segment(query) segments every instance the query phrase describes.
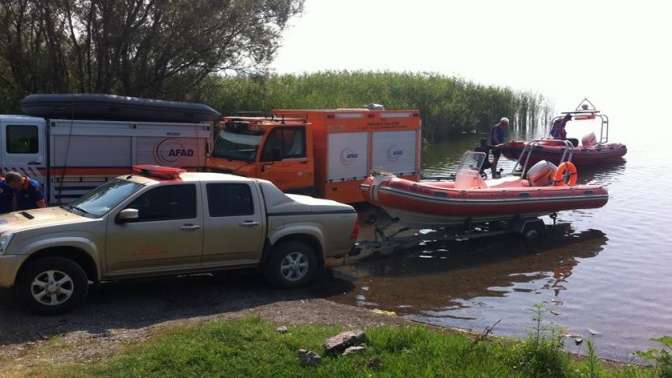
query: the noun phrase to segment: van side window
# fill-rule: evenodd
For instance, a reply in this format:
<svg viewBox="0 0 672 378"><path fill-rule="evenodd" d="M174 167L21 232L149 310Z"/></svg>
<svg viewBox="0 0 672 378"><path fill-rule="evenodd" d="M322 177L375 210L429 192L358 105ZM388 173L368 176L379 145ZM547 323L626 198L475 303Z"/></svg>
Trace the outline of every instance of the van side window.
<svg viewBox="0 0 672 378"><path fill-rule="evenodd" d="M197 217L196 204L196 190L195 185L191 184L185 185L171 185L161 186L151 189L132 202L127 208L133 208L139 210L139 217L135 222L186 219L192 219Z"/></svg>
<svg viewBox="0 0 672 378"><path fill-rule="evenodd" d="M6 152L12 154L34 154L38 153L38 126L18 125L8 125L6 128Z"/></svg>
<svg viewBox="0 0 672 378"><path fill-rule="evenodd" d="M305 136L305 128L301 127L289 127L285 128L281 127L273 130L267 139L262 156L262 161L275 161L290 158L301 158L306 157Z"/></svg>
<svg viewBox="0 0 672 378"><path fill-rule="evenodd" d="M212 183L206 185L207 190L209 213L210 217L240 216L245 215L250 215L254 214L254 205L249 185L236 183Z"/></svg>

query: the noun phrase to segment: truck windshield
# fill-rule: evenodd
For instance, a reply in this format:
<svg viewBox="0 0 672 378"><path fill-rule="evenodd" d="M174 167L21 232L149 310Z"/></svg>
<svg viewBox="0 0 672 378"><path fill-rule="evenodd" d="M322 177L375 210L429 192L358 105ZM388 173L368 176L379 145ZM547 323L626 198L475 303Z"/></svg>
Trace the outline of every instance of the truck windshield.
<svg viewBox="0 0 672 378"><path fill-rule="evenodd" d="M76 200L68 204L63 206L66 210L79 213L86 216L98 218L102 216L115 207L121 202L143 187L143 185L129 181L116 179L105 184L95 189Z"/></svg>
<svg viewBox="0 0 672 378"><path fill-rule="evenodd" d="M224 158L234 160L255 161L258 148L262 135L231 131L225 130L221 130L217 136L214 145L214 149L212 155L214 157Z"/></svg>

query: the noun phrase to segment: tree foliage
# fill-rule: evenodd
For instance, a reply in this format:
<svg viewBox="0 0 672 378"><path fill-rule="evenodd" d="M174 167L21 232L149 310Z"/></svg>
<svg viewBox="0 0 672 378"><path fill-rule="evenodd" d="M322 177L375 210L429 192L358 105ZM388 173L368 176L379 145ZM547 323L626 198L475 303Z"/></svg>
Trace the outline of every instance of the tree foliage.
<svg viewBox="0 0 672 378"><path fill-rule="evenodd" d="M28 93L43 92L91 92L153 97L183 98L208 75L224 71L261 71L271 59L278 45L279 37L289 18L301 12L304 0L0 0L0 84L10 97L18 98Z"/></svg>

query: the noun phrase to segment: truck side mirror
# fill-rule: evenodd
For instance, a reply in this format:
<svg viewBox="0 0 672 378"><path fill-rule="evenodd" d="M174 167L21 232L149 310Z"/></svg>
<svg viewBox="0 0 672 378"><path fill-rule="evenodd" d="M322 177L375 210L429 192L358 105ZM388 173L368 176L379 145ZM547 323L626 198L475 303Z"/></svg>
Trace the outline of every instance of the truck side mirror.
<svg viewBox="0 0 672 378"><path fill-rule="evenodd" d="M116 218L117 223L124 223L139 219L139 212L137 209L131 208L127 208L119 212Z"/></svg>

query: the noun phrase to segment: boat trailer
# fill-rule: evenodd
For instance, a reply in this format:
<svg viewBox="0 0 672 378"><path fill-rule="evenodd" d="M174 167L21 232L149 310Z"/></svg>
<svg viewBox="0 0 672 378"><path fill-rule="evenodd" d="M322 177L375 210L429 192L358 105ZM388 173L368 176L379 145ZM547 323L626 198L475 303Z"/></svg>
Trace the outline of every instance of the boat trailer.
<svg viewBox="0 0 672 378"><path fill-rule="evenodd" d="M400 226L397 219L392 219L382 224L375 223L374 236L373 240L361 240L356 243L349 256L365 257L375 254L388 255L428 243L441 242L459 242L512 234L521 236L526 242L533 243L540 241L547 232L549 227L555 228L559 225L556 221L558 215L554 213L549 215L553 222L553 225L546 225L544 221L538 217L522 217L518 216L508 219L475 223L468 219L463 224L455 226L428 226L422 229ZM562 226L569 226L563 222Z"/></svg>

